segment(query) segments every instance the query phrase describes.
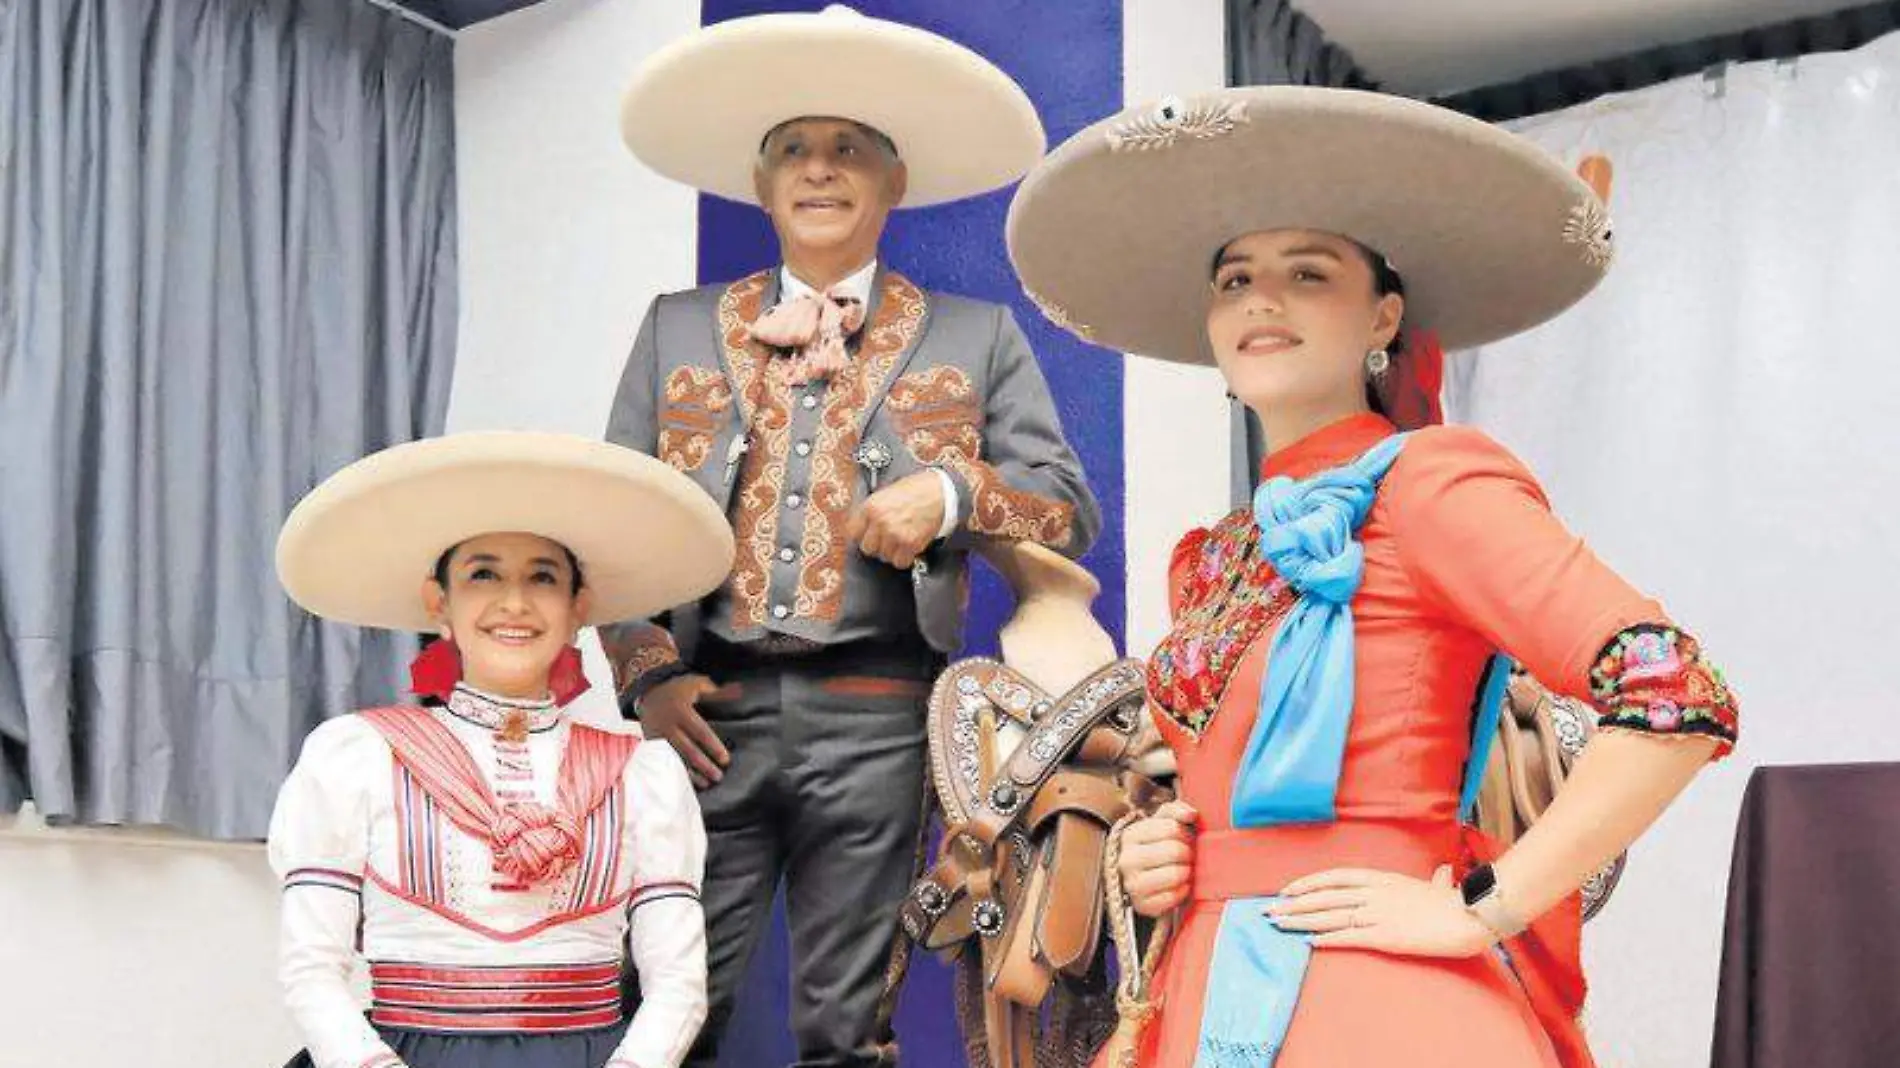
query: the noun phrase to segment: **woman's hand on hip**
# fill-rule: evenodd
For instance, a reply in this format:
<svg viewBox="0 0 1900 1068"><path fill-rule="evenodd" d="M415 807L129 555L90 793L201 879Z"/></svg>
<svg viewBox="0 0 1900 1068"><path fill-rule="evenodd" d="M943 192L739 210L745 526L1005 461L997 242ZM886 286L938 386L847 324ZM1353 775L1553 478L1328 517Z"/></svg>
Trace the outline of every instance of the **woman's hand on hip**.
<svg viewBox="0 0 1900 1068"><path fill-rule="evenodd" d="M1333 869L1295 880L1281 891L1281 899L1267 909L1267 914L1281 930L1312 933L1315 947L1358 949L1410 956L1456 958L1476 956L1497 943L1496 935L1466 907L1448 866L1443 866L1430 881L1395 873L1354 869Z"/></svg>

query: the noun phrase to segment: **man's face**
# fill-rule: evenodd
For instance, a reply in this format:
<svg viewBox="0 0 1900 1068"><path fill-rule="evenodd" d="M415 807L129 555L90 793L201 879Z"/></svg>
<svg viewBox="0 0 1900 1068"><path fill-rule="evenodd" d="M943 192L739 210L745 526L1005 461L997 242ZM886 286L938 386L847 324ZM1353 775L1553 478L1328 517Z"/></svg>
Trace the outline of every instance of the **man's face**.
<svg viewBox="0 0 1900 1068"><path fill-rule="evenodd" d="M761 204L771 218L789 260L799 253L832 253L859 250L866 261L873 256L889 213L900 203L906 189L907 171L885 142L859 123L832 118L801 118L778 127L766 138L755 173L756 191Z"/></svg>

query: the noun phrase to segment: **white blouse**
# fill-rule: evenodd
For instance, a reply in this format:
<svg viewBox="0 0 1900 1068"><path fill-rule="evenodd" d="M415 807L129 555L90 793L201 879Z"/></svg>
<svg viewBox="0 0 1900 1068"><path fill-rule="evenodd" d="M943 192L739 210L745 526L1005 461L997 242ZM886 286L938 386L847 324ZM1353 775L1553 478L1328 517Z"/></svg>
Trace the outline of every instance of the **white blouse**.
<svg viewBox="0 0 1900 1068"><path fill-rule="evenodd" d="M269 860L284 882L279 969L289 1005L317 1068L379 1068L400 1063L370 1025L348 985L356 950L370 961L470 967L592 965L620 961L629 942L643 997L610 1064L614 1068L678 1068L707 1011L704 921L699 899L706 840L695 795L681 760L666 743L641 742L627 763L620 783L582 828L583 856L555 879L533 886L510 885L496 870L490 847L443 817L393 757L389 744L367 719L350 714L314 729L279 795L269 834ZM554 806L559 767L572 730L567 715L549 705L525 706L531 719L525 742L509 742L498 730L510 704L463 687L432 713L466 748L501 803L527 799Z"/></svg>

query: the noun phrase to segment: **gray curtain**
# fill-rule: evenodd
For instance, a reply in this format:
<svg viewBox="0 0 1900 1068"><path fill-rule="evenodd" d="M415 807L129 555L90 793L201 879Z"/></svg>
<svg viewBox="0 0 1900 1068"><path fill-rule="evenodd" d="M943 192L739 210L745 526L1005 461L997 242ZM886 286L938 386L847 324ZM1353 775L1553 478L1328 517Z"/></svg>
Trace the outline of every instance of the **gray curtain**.
<svg viewBox="0 0 1900 1068"><path fill-rule="evenodd" d="M291 504L321 477L371 450L441 430L452 366L456 281L451 42L359 0L0 0L0 488L0 812L29 799L52 821L165 825L213 837L261 836L278 783L306 731L323 717L389 697L413 640L314 623L290 606L274 578L273 539Z"/></svg>
<svg viewBox="0 0 1900 1068"><path fill-rule="evenodd" d="M1230 85L1297 85L1376 89L1376 84L1357 64L1347 50L1327 40L1322 28L1288 0L1227 0L1228 81Z"/></svg>
<svg viewBox="0 0 1900 1068"><path fill-rule="evenodd" d="M1734 63L1793 58L1813 53L1852 50L1900 28L1900 4L1890 0L1687 42L1670 44L1627 55L1539 74L1515 81L1439 98L1436 102L1493 123L1571 107L1606 94L1631 91Z"/></svg>
<svg viewBox="0 0 1900 1068"><path fill-rule="evenodd" d="M444 27L457 30L534 5L542 0L393 0L405 8Z"/></svg>
<svg viewBox="0 0 1900 1068"><path fill-rule="evenodd" d="M1319 26L1287 0L1227 0L1228 85L1296 85L1370 89L1378 88L1346 50L1330 42ZM1265 451L1265 438L1258 417L1235 400L1229 404L1234 443L1230 466L1230 495L1236 508L1250 502Z"/></svg>

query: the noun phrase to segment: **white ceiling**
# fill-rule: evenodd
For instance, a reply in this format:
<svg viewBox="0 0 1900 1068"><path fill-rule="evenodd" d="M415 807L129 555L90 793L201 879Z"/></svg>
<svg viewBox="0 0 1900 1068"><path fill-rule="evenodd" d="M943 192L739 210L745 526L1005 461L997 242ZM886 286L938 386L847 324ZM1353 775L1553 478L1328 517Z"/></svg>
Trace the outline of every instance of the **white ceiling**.
<svg viewBox="0 0 1900 1068"><path fill-rule="evenodd" d="M1349 50L1362 68L1388 89L1415 95L1435 95L1502 82L1553 69L1855 6L1855 0L1294 0L1294 6L1314 20L1330 40Z"/></svg>

